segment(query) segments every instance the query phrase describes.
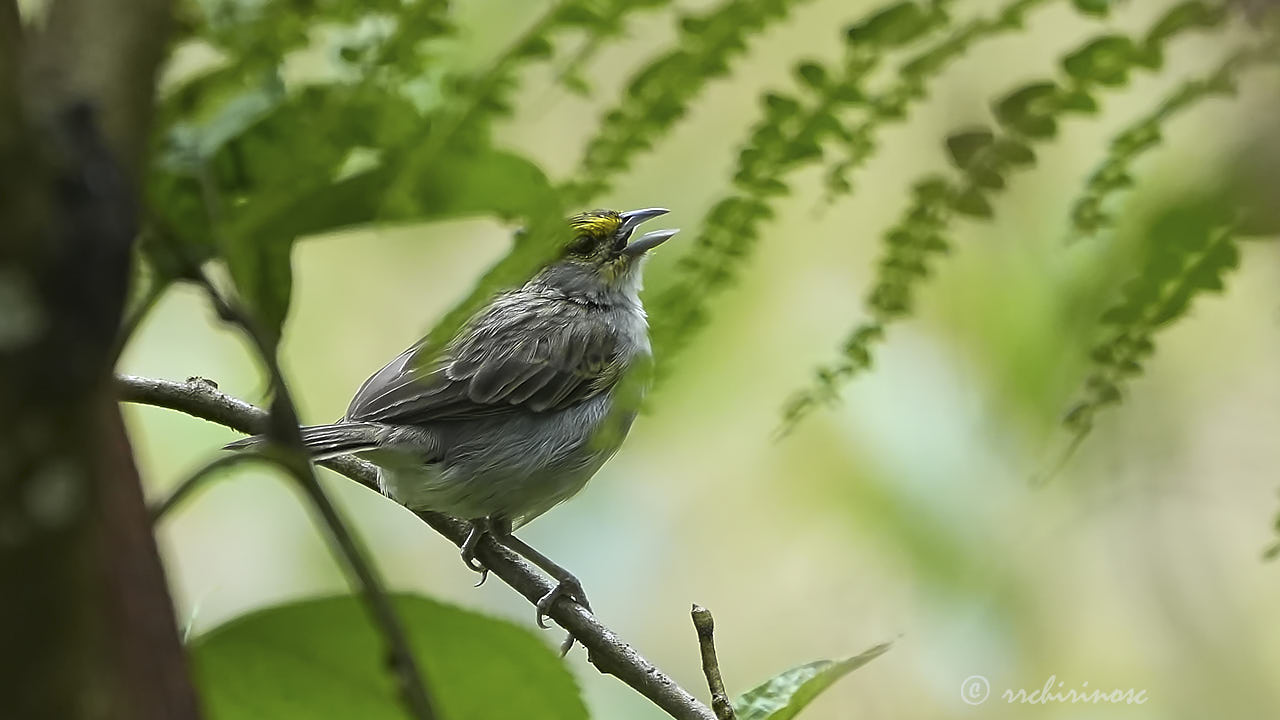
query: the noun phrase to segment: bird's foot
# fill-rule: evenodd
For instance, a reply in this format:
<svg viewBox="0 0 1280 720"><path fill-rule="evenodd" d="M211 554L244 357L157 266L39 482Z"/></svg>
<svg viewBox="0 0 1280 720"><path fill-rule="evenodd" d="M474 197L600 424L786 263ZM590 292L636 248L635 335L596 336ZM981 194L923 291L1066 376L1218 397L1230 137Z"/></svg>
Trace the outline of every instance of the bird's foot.
<svg viewBox="0 0 1280 720"><path fill-rule="evenodd" d="M545 621L554 603L562 597L569 598L591 613L591 608L590 604L580 582L573 576L567 574L560 578L555 587L541 598L536 604L536 614L535 619L538 626L545 629L550 627Z"/></svg>
<svg viewBox="0 0 1280 720"><path fill-rule="evenodd" d="M471 570L480 574L481 578L476 584L476 588L483 584L487 578L489 570L476 558L475 553L480 540L489 530L487 520L473 520L471 524L470 530L461 547L460 554L465 565Z"/></svg>

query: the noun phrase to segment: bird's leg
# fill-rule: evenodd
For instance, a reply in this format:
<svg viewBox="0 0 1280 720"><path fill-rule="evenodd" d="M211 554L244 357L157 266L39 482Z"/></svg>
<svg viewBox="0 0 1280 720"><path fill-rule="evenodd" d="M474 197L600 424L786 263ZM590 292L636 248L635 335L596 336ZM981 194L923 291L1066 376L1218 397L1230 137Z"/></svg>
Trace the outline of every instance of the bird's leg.
<svg viewBox="0 0 1280 720"><path fill-rule="evenodd" d="M535 621L539 627L548 628L545 620L553 604L562 597L566 597L577 603L589 612L593 611L579 580L570 572L512 534L509 520L495 520L491 528L492 537L498 542L526 559L549 574L557 583L554 588L543 596L536 604ZM561 645L561 656L566 655L573 645L574 639L570 633Z"/></svg>
<svg viewBox="0 0 1280 720"><path fill-rule="evenodd" d="M465 565L471 570L481 574L480 580L476 584L477 588L486 581L489 570L475 556L475 552L480 539L486 534L492 534L493 528L488 518L478 518L470 521L470 530L461 547L461 557Z"/></svg>

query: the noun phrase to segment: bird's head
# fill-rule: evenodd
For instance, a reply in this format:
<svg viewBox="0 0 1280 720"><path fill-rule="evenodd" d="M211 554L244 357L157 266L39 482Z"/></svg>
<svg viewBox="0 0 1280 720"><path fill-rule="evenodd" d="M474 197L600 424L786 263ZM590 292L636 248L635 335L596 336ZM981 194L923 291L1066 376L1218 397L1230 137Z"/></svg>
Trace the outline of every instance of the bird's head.
<svg viewBox="0 0 1280 720"><path fill-rule="evenodd" d="M677 229L657 230L633 237L639 224L670 212L663 208L647 208L623 212L608 210L592 210L576 215L569 219L570 235L557 260L547 267L539 277L543 282L572 293L590 294L604 292L637 293L640 285L640 269L648 252L676 234Z"/></svg>

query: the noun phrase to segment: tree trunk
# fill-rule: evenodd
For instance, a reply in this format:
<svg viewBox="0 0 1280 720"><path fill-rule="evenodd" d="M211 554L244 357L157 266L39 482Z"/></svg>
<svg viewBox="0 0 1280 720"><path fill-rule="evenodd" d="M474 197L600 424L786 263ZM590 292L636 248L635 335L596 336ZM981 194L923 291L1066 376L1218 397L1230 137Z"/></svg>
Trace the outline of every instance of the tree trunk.
<svg viewBox="0 0 1280 720"><path fill-rule="evenodd" d="M109 382L137 225L136 172L145 140L156 66L163 52L168 3L107 0L54 0L44 31L22 30L14 0L0 0L0 588L0 692L5 718L55 718L185 719L199 716L130 448Z"/></svg>

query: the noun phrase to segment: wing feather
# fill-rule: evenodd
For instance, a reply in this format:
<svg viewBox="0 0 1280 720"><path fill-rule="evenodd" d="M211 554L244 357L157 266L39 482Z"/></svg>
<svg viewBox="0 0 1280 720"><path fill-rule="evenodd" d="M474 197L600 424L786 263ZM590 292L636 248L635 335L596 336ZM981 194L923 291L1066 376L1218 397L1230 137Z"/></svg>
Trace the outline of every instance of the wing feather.
<svg viewBox="0 0 1280 720"><path fill-rule="evenodd" d="M581 306L551 308L545 303L499 304L473 321L439 358L428 358L427 348L421 343L410 348L364 383L348 408L347 420L408 424L474 418L519 411L548 412L565 408L598 394L622 373L618 333L606 322Z"/></svg>

